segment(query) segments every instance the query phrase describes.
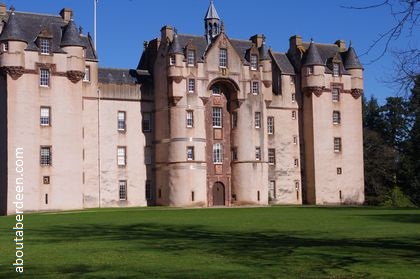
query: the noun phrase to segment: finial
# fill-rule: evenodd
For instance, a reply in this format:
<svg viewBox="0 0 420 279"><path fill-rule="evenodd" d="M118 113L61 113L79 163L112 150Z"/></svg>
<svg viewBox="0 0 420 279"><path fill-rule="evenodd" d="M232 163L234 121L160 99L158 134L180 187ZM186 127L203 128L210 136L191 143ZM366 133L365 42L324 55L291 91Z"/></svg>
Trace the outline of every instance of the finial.
<svg viewBox="0 0 420 279"><path fill-rule="evenodd" d="M311 37L310 41L311 39L311 43L314 43L314 39Z"/></svg>
<svg viewBox="0 0 420 279"><path fill-rule="evenodd" d="M81 26L79 26L79 34L82 34L83 32L83 27Z"/></svg>
<svg viewBox="0 0 420 279"><path fill-rule="evenodd" d="M144 41L144 43L143 44L145 50L148 46L148 41Z"/></svg>
<svg viewBox="0 0 420 279"><path fill-rule="evenodd" d="M14 6L12 4L10 7L10 11L11 11L13 15L15 11L16 10Z"/></svg>
<svg viewBox="0 0 420 279"><path fill-rule="evenodd" d="M352 40L350 40L349 43L349 48L353 47L352 46Z"/></svg>
<svg viewBox="0 0 420 279"><path fill-rule="evenodd" d="M177 27L176 29L174 26L173 31L174 29L174 35L177 35L178 33Z"/></svg>

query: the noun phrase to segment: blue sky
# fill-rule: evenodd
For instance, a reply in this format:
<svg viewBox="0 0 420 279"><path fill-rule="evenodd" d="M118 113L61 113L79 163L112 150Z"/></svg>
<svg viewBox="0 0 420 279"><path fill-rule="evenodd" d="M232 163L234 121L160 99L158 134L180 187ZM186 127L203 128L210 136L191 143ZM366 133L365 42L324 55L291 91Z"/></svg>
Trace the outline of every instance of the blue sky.
<svg viewBox="0 0 420 279"><path fill-rule="evenodd" d="M276 51L287 52L290 36L300 34L305 42L312 38L319 43L332 43L339 39L344 39L347 43L351 40L359 55L365 52L378 34L390 28L395 22L386 7L370 10L353 10L339 7L345 5L361 6L370 3L378 3L379 1L310 0L290 1L268 0L214 0L219 14L225 24L226 33L232 38L247 39L256 33L263 33L267 38L267 44ZM162 0L158 1L138 0L99 0L98 6L97 35L97 46L101 66L119 68L135 68L143 49L143 42L159 36L161 27L168 24L177 28L179 33L190 34L204 34L203 18L209 4L209 0ZM11 4L19 11L26 11L39 13L56 14L64 7L73 8L75 24L83 26L84 33L93 33L93 0L40 0L36 1L22 0L0 0L9 8ZM372 54L359 57L365 66L365 92L367 96L374 95L382 102L388 96L394 95L396 90L381 81L392 74L393 63L391 55L387 54L372 65L367 63L378 56L382 49L380 45ZM393 42L393 48L404 48L409 39L403 35L398 41Z"/></svg>

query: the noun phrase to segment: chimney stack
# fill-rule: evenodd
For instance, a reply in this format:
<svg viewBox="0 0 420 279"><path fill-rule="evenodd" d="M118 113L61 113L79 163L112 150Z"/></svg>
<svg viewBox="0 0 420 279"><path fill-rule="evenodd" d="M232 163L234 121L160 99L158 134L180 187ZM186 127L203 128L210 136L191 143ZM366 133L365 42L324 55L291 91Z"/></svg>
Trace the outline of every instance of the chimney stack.
<svg viewBox="0 0 420 279"><path fill-rule="evenodd" d="M6 15L6 5L4 3L0 3L0 16L2 16Z"/></svg>
<svg viewBox="0 0 420 279"><path fill-rule="evenodd" d="M346 45L344 40L338 40L334 43L339 47L339 51L342 52L346 51Z"/></svg>
<svg viewBox="0 0 420 279"><path fill-rule="evenodd" d="M70 20L71 20L73 16L73 12L72 9L68 8L64 8L60 11L60 15L67 24Z"/></svg>
<svg viewBox="0 0 420 279"><path fill-rule="evenodd" d="M255 47L259 48L263 45L264 39L264 35L260 34L258 34L253 36L249 39L257 46Z"/></svg>
<svg viewBox="0 0 420 279"><path fill-rule="evenodd" d="M161 41L164 42L166 42L168 38L170 42L171 41L173 40L174 31L172 27L168 25L166 25L161 28Z"/></svg>

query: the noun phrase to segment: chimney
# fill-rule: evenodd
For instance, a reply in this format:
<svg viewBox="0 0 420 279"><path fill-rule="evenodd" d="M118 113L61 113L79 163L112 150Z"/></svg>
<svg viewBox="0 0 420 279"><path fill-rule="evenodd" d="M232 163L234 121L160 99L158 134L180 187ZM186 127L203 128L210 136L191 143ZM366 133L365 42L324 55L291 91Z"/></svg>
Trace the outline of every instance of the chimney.
<svg viewBox="0 0 420 279"><path fill-rule="evenodd" d="M295 49L300 46L302 45L302 37L299 35L295 35L289 38L289 48L291 49Z"/></svg>
<svg viewBox="0 0 420 279"><path fill-rule="evenodd" d="M162 42L166 42L167 38L168 38L170 42L171 40L172 42L173 38L174 31L172 27L168 25L166 25L161 28L161 40Z"/></svg>
<svg viewBox="0 0 420 279"><path fill-rule="evenodd" d="M338 40L334 43L339 47L339 51L342 52L346 51L346 45L344 40Z"/></svg>
<svg viewBox="0 0 420 279"><path fill-rule="evenodd" d="M260 34L258 34L253 36L249 39L257 46L255 47L259 48L263 45L264 37L265 39L264 35Z"/></svg>
<svg viewBox="0 0 420 279"><path fill-rule="evenodd" d="M4 3L0 3L0 16L2 16L6 15L6 5Z"/></svg>
<svg viewBox="0 0 420 279"><path fill-rule="evenodd" d="M64 8L60 11L60 15L67 24L71 19L73 15L73 13L72 9L68 8Z"/></svg>

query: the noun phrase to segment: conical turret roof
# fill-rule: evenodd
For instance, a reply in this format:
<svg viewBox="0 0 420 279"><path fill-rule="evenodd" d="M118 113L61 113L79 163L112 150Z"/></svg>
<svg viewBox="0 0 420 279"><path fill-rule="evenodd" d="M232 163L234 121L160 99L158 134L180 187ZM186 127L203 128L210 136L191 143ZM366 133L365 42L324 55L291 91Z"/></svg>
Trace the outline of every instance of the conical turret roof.
<svg viewBox="0 0 420 279"><path fill-rule="evenodd" d="M270 58L268 54L268 50L267 52L265 41L264 41L261 46L259 52L259 56L261 61L268 60L270 60Z"/></svg>
<svg viewBox="0 0 420 279"><path fill-rule="evenodd" d="M347 69L363 69L363 67L359 60L357 55L353 47L350 45L344 57L344 67Z"/></svg>
<svg viewBox="0 0 420 279"><path fill-rule="evenodd" d="M60 46L62 47L71 46L79 46L83 47L85 46L81 38L79 33L73 20L70 20L63 33L63 34Z"/></svg>
<svg viewBox="0 0 420 279"><path fill-rule="evenodd" d="M177 33L175 33L173 37L173 40L169 50L169 54L183 54L183 50L180 44Z"/></svg>
<svg viewBox="0 0 420 279"><path fill-rule="evenodd" d="M19 24L17 20L16 15L14 11L13 10L10 14L9 18L0 36L0 41L20 41L28 43L28 42L25 38L24 34L20 28Z"/></svg>
<svg viewBox="0 0 420 279"><path fill-rule="evenodd" d="M215 7L214 2L213 0L210 3L208 10L206 14L205 19L219 19L220 21L220 18Z"/></svg>
<svg viewBox="0 0 420 279"><path fill-rule="evenodd" d="M312 41L308 49L305 54L302 65L308 66L317 65L325 65L324 61L322 61L320 54L319 54L317 46Z"/></svg>

